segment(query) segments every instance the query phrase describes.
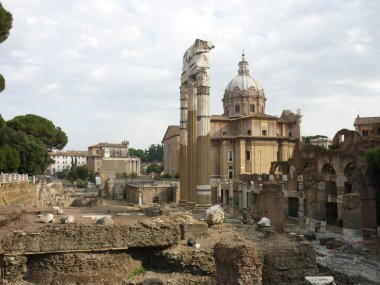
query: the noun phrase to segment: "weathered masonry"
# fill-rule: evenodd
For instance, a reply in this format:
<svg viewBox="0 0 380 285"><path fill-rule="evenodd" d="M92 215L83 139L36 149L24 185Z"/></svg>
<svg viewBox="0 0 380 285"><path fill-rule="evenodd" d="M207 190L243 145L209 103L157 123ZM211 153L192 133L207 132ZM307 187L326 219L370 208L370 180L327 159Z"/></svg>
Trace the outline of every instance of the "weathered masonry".
<svg viewBox="0 0 380 285"><path fill-rule="evenodd" d="M180 89L181 95L180 142L180 149L181 197L181 202L184 203L196 204L200 206L206 206L211 205L210 162L209 150L210 148L210 95L209 52L214 46L210 42L197 39L193 45L185 52L183 59L183 66Z"/></svg>

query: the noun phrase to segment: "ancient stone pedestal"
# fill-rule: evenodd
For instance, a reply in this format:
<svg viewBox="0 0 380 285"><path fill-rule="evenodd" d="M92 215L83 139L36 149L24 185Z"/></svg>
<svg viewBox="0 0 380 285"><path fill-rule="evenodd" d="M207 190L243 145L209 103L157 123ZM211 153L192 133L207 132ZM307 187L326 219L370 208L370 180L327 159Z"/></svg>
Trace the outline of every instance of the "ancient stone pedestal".
<svg viewBox="0 0 380 285"><path fill-rule="evenodd" d="M222 241L214 245L214 255L216 270L217 285L241 285L239 284L252 285L261 284L261 269L262 265L254 246L250 241L238 236L230 243Z"/></svg>

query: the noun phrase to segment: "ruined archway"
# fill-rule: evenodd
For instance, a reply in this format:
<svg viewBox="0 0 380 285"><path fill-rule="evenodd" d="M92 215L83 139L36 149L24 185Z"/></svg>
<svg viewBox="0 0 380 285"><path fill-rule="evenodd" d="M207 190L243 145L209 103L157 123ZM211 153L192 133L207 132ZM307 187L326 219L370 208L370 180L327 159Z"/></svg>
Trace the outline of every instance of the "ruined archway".
<svg viewBox="0 0 380 285"><path fill-rule="evenodd" d="M350 162L352 163L348 163L344 169L344 173L346 180L344 183L344 194L351 193L352 191L352 177L356 167L356 163L354 162Z"/></svg>
<svg viewBox="0 0 380 285"><path fill-rule="evenodd" d="M324 186L325 195L326 219L327 224L336 224L338 216L337 196L336 173L334 168L331 164L327 163L322 166L321 173L323 184L320 186Z"/></svg>

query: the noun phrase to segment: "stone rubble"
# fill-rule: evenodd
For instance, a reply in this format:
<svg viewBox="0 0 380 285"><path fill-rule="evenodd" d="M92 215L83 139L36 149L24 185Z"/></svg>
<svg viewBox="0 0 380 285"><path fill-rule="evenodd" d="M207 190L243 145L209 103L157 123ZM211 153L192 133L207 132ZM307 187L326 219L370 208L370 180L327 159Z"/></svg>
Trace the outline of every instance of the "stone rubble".
<svg viewBox="0 0 380 285"><path fill-rule="evenodd" d="M205 219L207 223L209 226L222 224L224 220L224 212L223 208L219 205L214 205L206 210L206 215Z"/></svg>
<svg viewBox="0 0 380 285"><path fill-rule="evenodd" d="M54 221L54 215L49 213L45 214L43 214L40 216L40 220L44 223L53 223Z"/></svg>
<svg viewBox="0 0 380 285"><path fill-rule="evenodd" d="M336 285L336 283L334 281L334 277L332 276L317 276L315 277L305 277L305 281L307 281L307 284L316 285Z"/></svg>
<svg viewBox="0 0 380 285"><path fill-rule="evenodd" d="M60 220L62 224L67 224L74 223L75 220L73 215L69 215L62 217Z"/></svg>
<svg viewBox="0 0 380 285"><path fill-rule="evenodd" d="M105 216L101 218L96 221L96 224L101 225L113 225L113 220L112 218L108 216Z"/></svg>
<svg viewBox="0 0 380 285"><path fill-rule="evenodd" d="M270 227L271 225L271 220L265 217L264 217L262 218L261 218L257 224L257 225L259 228Z"/></svg>

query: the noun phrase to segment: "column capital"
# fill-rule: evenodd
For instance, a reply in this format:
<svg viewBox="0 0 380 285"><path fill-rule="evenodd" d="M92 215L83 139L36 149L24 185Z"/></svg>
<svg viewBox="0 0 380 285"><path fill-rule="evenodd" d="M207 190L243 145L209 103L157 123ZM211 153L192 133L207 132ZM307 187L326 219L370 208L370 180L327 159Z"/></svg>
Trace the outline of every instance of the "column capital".
<svg viewBox="0 0 380 285"><path fill-rule="evenodd" d="M197 86L198 88L202 87L206 87L210 88L210 79L209 72L207 71L202 70L197 72L196 77Z"/></svg>

